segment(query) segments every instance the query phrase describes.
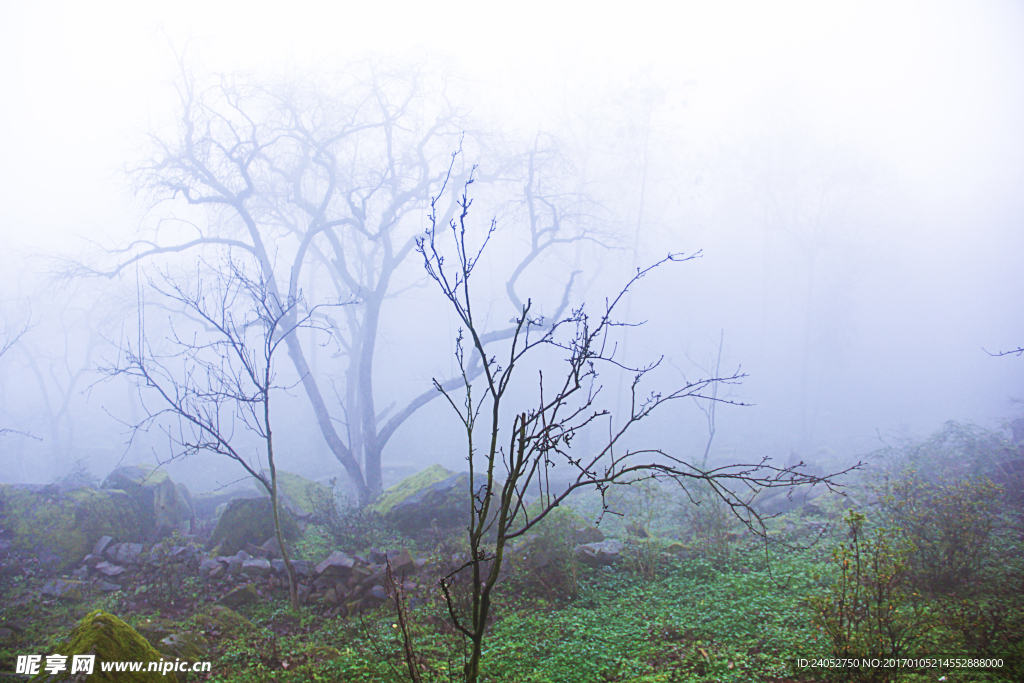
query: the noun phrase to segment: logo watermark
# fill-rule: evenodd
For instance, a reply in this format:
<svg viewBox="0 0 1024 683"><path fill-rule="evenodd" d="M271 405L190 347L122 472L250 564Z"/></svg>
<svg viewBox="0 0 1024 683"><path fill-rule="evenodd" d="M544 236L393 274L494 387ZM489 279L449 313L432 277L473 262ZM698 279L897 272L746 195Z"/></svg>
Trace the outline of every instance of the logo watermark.
<svg viewBox="0 0 1024 683"><path fill-rule="evenodd" d="M96 666L96 655L74 655L70 656L55 654L46 656L40 655L17 655L15 674L34 676L42 672L53 675L65 672L72 674L93 674ZM191 662L178 659L173 661L162 659L151 661L101 661L98 668L102 672L159 672L162 676L172 672L210 672L211 662Z"/></svg>

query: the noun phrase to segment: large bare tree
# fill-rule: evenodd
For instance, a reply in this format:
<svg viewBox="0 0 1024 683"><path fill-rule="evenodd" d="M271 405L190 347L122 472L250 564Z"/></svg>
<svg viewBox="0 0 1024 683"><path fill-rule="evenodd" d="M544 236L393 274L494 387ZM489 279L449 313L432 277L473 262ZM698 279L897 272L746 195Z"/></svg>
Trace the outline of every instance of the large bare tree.
<svg viewBox="0 0 1024 683"><path fill-rule="evenodd" d="M382 321L389 300L423 275L411 279L401 274L432 201L447 202L443 218L450 219L458 208L457 196L439 196L446 178L455 186L468 177L467 161L452 151L471 147L474 154L500 160L477 174L477 181L518 184L526 250L506 289L517 306L516 280L542 253L566 241L591 238L580 218L580 196L543 182L541 165L558 156L556 146L541 137L522 154L503 152L499 136L476 129L454 100L448 80L417 69L400 69L371 61L333 75L328 89L311 78L294 77L274 85L244 76L217 76L205 87L183 61L178 86L178 123L173 133L153 133L151 158L134 170L139 190L149 198L158 227L114 254L118 261L102 273L112 276L141 261L214 249L238 249L254 255L271 295L281 300L299 300L303 288L316 285L323 300L352 301L340 315L327 317L345 362L336 401L325 393L325 380L297 334L286 338L287 350L328 447L351 479L363 504L382 491L382 451L397 429L417 410L438 396L430 387L390 409L380 410L375 385L375 360ZM489 331L484 342L509 336L512 329ZM560 307L567 305L572 278L566 279Z"/></svg>

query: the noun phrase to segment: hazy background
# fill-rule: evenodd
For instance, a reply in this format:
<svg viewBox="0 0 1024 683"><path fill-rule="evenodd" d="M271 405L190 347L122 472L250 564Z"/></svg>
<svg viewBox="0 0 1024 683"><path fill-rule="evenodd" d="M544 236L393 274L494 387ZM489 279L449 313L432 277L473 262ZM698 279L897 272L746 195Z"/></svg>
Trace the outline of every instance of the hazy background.
<svg viewBox="0 0 1024 683"><path fill-rule="evenodd" d="M131 323L133 304L94 280L56 287L47 278L55 255L80 256L96 244L125 244L143 221L124 169L140 160L145 131L165 127L174 113L175 52L183 49L207 71L287 74L292 69L329 68L366 55L440 59L469 82L467 106L513 135L529 139L538 129L559 136L602 203L618 249L586 256L587 297L598 302L635 267L673 251L703 250L703 258L648 279L630 302L630 317L651 322L630 336L624 352L633 360L666 355L663 378L694 377L712 364L720 334L724 340L723 369L741 368L751 376L731 396L754 406L719 411L718 457L812 456L822 448L849 458L877 448L879 436L930 433L952 418L996 428L1020 414L1024 358L986 355L1024 345L1021 274L1024 236L1024 6L1018 2L636 3L479 3L462 6L415 2L175 3L4 3L0 8L0 236L0 312L11 331L30 320L36 325L0 361L0 426L33 434L0 436L0 481L48 481L83 456L100 479L118 462L151 461L161 452L126 448L123 426L138 409L130 387L96 383L94 368ZM428 287L390 310L380 351L379 403L407 399L450 370L451 320L421 314ZM402 428L385 452L385 465L459 465L460 452L444 405L435 401ZM283 467L314 477L341 474L310 418L306 398L298 394L285 409ZM707 434L696 409L652 423L645 437L666 442L682 454L698 451ZM174 474L201 490L227 478L232 468L195 461L174 466Z"/></svg>

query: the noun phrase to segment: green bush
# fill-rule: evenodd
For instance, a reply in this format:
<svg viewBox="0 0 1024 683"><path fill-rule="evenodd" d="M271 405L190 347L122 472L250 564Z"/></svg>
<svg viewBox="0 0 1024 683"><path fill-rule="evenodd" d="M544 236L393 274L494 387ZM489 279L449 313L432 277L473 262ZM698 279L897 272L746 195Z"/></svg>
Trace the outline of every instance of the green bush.
<svg viewBox="0 0 1024 683"><path fill-rule="evenodd" d="M553 510L535 527L533 531L516 544L508 559L507 567L513 584L530 594L541 595L551 600L574 599L578 596L581 567L574 550L578 544L595 540L591 533L598 533L591 525L573 510L567 507L558 507ZM536 507L528 512L535 512Z"/></svg>
<svg viewBox="0 0 1024 683"><path fill-rule="evenodd" d="M927 629L918 597L910 587L908 561L912 548L887 529L878 529L871 533L865 531L866 516L851 510L844 518L849 534L848 541L834 549L831 562L836 578L826 592L812 597L810 603L815 616L816 625L824 631L831 643L834 656L841 658L898 658L910 655L912 646L923 636ZM844 673L853 680L869 682L886 681L889 674L883 668L846 669Z"/></svg>
<svg viewBox="0 0 1024 683"><path fill-rule="evenodd" d="M975 591L974 581L991 557L990 541L995 527L999 489L986 478L970 478L957 481L930 482L910 471L887 486L886 494L881 500L888 522L914 548L907 561L912 580L916 587L933 595L968 594Z"/></svg>

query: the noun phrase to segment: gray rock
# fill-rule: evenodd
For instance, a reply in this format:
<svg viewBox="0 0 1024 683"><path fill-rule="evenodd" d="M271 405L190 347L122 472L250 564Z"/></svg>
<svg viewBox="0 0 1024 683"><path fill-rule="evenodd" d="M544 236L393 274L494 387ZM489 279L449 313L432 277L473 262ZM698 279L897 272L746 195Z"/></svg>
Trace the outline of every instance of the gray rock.
<svg viewBox="0 0 1024 683"><path fill-rule="evenodd" d="M233 609L239 606L253 604L259 599L254 584L249 583L245 585L235 588L222 597L218 602Z"/></svg>
<svg viewBox="0 0 1024 683"><path fill-rule="evenodd" d="M116 553L112 559L116 564L137 564L142 554L143 546L141 543L123 543L118 546Z"/></svg>
<svg viewBox="0 0 1024 683"><path fill-rule="evenodd" d="M130 497L134 507L139 513L140 532L143 538L149 538L162 534L161 530L168 532L174 530L187 532L192 515L191 505L179 492L179 488L162 469L139 466L125 466L116 469L110 473L101 486L102 489L113 489L123 491Z"/></svg>
<svg viewBox="0 0 1024 683"><path fill-rule="evenodd" d="M68 581L61 579L50 579L43 587L41 592L44 597L56 598L62 600L72 602L79 602L83 600L83 595L82 588L84 584L79 581Z"/></svg>
<svg viewBox="0 0 1024 683"><path fill-rule="evenodd" d="M375 585L366 592L365 597L374 599L382 602L387 600L387 592L382 585Z"/></svg>
<svg viewBox="0 0 1024 683"><path fill-rule="evenodd" d="M95 570L104 575L110 577L114 577L126 572L125 568L108 562L102 562L96 565Z"/></svg>
<svg viewBox="0 0 1024 683"><path fill-rule="evenodd" d="M611 566L620 560L622 551L624 546L622 542L616 539L612 539L597 543L583 544L575 548L578 559L582 562L591 566Z"/></svg>
<svg viewBox="0 0 1024 683"><path fill-rule="evenodd" d="M431 529L435 523L439 528L448 529L464 526L466 522L466 511L470 495L469 472L453 473L444 479L424 487L394 505L385 513L385 517L402 533L414 536ZM478 474L474 479L473 492L478 491L486 485L486 476Z"/></svg>
<svg viewBox="0 0 1024 683"><path fill-rule="evenodd" d="M104 592L113 592L121 590L121 586L117 584L111 583L106 581L100 580L95 583L94 586L97 590Z"/></svg>
<svg viewBox="0 0 1024 683"><path fill-rule="evenodd" d="M109 536L102 536L95 544L92 550L91 555L102 557L105 550L111 543L113 539Z"/></svg>
<svg viewBox="0 0 1024 683"><path fill-rule="evenodd" d="M222 567L226 567L226 562L222 562L212 558L207 558L202 560L199 566L200 571L208 575L210 572Z"/></svg>
<svg viewBox="0 0 1024 683"><path fill-rule="evenodd" d="M269 560L262 558L254 558L243 561L241 570L243 574L255 577L265 577L270 575L272 570L271 564Z"/></svg>
<svg viewBox="0 0 1024 683"><path fill-rule="evenodd" d="M330 556L316 566L314 570L315 574L319 575L324 574L339 575L349 573L355 565L354 559L343 552L339 551L334 551Z"/></svg>

